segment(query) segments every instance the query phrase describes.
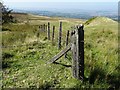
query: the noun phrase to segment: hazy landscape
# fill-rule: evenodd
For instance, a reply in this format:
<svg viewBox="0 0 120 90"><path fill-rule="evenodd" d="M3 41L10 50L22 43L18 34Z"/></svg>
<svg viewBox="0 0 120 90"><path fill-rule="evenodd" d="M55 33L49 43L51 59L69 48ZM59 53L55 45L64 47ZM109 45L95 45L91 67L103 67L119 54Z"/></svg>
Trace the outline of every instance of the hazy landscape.
<svg viewBox="0 0 120 90"><path fill-rule="evenodd" d="M39 15L48 16L57 17L55 16L60 17L72 18L85 19L89 19L93 17L94 16L105 16L111 18L115 20L117 20L118 16L118 3L112 2L85 2L79 3L75 2L71 3L70 2L66 3L61 2L59 3L55 2L52 2L48 3L34 3L39 6L37 7L33 7L29 6L27 9L23 7L20 7L23 9L18 8L20 9L17 9L14 7L11 8L15 8L14 11L15 11L30 13ZM24 3L20 3L20 5L22 4ZM31 4L30 2L29 4Z"/></svg>
<svg viewBox="0 0 120 90"><path fill-rule="evenodd" d="M49 11L45 10L47 11L41 10L43 11L37 10L32 10L34 11L30 10L15 10L15 12L19 12L17 11L22 12L29 13L39 15L45 16L56 17L61 17L72 18L85 19L89 19L95 16L101 16L108 17L112 19L117 21L118 20L118 16L116 11L92 11L78 10L73 10L61 11L63 10L57 11L52 10L54 11Z"/></svg>
<svg viewBox="0 0 120 90"><path fill-rule="evenodd" d="M66 4L61 7L59 6L55 8L56 3L53 8L52 5L47 5L46 7L42 7L43 4L38 3L38 4L32 6L28 8L24 8L25 6L17 8L17 3L14 7L12 6L8 6L14 10L11 14L14 18L14 22L6 23L2 25L2 31L0 32L2 35L2 88L20 88L43 89L60 88L67 89L74 88L78 89L83 88L90 88L88 89L97 88L114 89L120 89L120 63L118 59L118 26L116 5L115 3L112 7L112 3L108 4L100 4L100 6L95 8L84 8L84 5L80 4L75 4L76 8L72 8L71 4L66 7L65 8ZM71 31L74 29L70 27L81 24L85 25L84 26L84 57L85 63L84 61L85 69L84 71L85 79L83 83L81 80L75 79L72 75L72 53L68 52L66 59L64 56L57 61L55 61L59 63L47 64L49 60L63 49L65 48L67 30ZM44 32L40 31L39 26L44 24L48 26L48 22L50 22L50 33L52 34L53 25L55 28L55 34L54 45L52 44L52 40L47 40L47 31ZM62 23L62 48L58 50L58 40L59 26L61 21ZM42 6L37 9L37 5ZM83 7L81 8L75 9L79 6ZM71 42L69 36L69 44ZM57 8L60 7L61 9Z"/></svg>

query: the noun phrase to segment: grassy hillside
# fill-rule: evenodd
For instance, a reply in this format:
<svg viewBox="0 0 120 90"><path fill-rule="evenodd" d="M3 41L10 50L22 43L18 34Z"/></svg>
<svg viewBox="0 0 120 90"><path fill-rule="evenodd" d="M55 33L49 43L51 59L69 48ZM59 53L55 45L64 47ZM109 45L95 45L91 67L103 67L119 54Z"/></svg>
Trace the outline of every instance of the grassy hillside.
<svg viewBox="0 0 120 90"><path fill-rule="evenodd" d="M107 24L115 24L116 23L117 25L117 22L109 18L105 17L94 17L90 19L85 22L86 25L90 24L88 25L93 25L96 26L94 25Z"/></svg>
<svg viewBox="0 0 120 90"><path fill-rule="evenodd" d="M42 88L47 89L52 87L53 88L119 88L120 78L119 80L120 74L120 72L118 72L120 68L120 63L118 60L118 34L117 27L118 29L117 23L112 20L105 17L97 17L91 20L86 21L78 19L63 18L55 17L49 17L33 15L28 14L25 16L29 18L23 19L20 16L19 19L21 18L21 22L12 24L8 24L3 26L2 37L2 47L3 69L3 88ZM57 61L59 63L53 64L46 64L50 59L60 51L57 47L57 41L59 26L59 22L62 21L63 23L63 29L62 48L66 47L65 46L65 38L67 30L71 30L71 27L78 24L83 23L85 23L85 28L84 27L85 35L85 46L84 44L85 52L85 75L86 79L83 83L80 81L73 78L72 73L71 64L72 66L72 61L71 52L69 52L67 57L66 59L63 57ZM51 42L45 39L46 35L46 33L42 32L40 32L39 38L37 35L39 32L38 26L41 24L47 24L48 20L51 24L51 30L53 25L57 26L56 27L55 34L55 45L53 46ZM86 24L86 22L89 23L90 24ZM103 20L105 19L106 21Z"/></svg>

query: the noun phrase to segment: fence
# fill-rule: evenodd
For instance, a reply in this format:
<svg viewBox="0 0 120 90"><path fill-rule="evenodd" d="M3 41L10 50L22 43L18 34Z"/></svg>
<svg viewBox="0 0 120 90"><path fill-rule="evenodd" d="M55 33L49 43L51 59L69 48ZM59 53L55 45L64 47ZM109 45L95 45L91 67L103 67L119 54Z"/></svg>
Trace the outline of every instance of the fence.
<svg viewBox="0 0 120 90"><path fill-rule="evenodd" d="M48 64L53 63L63 56L64 56L64 54L66 59L67 52L70 51L72 52L72 71L73 77L77 78L78 79L83 81L84 79L84 32L83 28L84 26L82 25L80 25L73 28L75 29L70 32L68 29L66 36L66 47L62 50L56 55L47 63L50 63ZM50 23L48 22L47 38L49 40L52 38L52 44L54 43L54 39L55 35L54 37L55 33L54 35L55 31L55 26L53 26L52 31L52 36L51 38L50 35L51 35L50 32ZM62 31L62 22L60 22L59 32L58 39L58 49L61 49L61 45ZM42 25L41 27L41 31L43 26L44 29L45 29L44 27L47 25ZM69 35L70 37L70 43L68 42L69 40ZM43 31L47 31L46 30L43 30Z"/></svg>
<svg viewBox="0 0 120 90"><path fill-rule="evenodd" d="M74 27L74 30L70 31L68 29L66 36L66 44L65 42L66 47L62 50L49 61L48 64L53 63L63 56L65 56L66 59L67 53L69 51L73 52L72 53L72 71L73 77L74 77L80 80L84 80L84 32L83 28L84 26L82 25L81 25ZM50 22L48 22L48 25L44 24L39 26L39 31L41 32L45 32L48 40L52 40L52 45L54 45L55 35L55 29L56 29L54 25L52 28L52 33L50 29L51 29L50 26ZM57 33L59 33L58 36L58 49L61 49L62 35L62 22L60 22L59 32ZM10 48L18 47L16 46L6 46ZM20 47L25 45L19 45L19 47ZM36 35L39 36L39 33ZM70 44L69 41L69 37L70 39ZM2 47L2 48L6 48L6 47ZM50 36L51 34L51 38Z"/></svg>
<svg viewBox="0 0 120 90"><path fill-rule="evenodd" d="M54 45L55 33L55 26L52 27L52 35L51 32L50 23L49 21L47 25L44 24L39 26L40 33L41 32L46 32L47 34L46 33L47 37L48 40L52 40L52 45ZM61 49L62 45L61 43L62 41L62 22L60 22L59 32L58 39L58 49ZM39 33L38 32L38 34L39 34Z"/></svg>

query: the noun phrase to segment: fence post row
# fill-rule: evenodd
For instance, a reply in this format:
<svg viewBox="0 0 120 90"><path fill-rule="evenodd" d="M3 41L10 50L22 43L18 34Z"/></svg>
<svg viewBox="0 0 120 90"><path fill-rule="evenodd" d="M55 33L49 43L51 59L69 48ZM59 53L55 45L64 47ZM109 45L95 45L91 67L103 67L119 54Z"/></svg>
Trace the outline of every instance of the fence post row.
<svg viewBox="0 0 120 90"><path fill-rule="evenodd" d="M61 44L62 32L62 22L60 22L59 34L58 39L58 49L61 49Z"/></svg>
<svg viewBox="0 0 120 90"><path fill-rule="evenodd" d="M67 52L71 50L72 52L72 67L73 77L77 78L78 79L83 81L84 79L84 32L83 27L85 26L81 25L79 26L77 26L71 33L71 38L70 36L71 42L72 43L68 44L68 37L66 39L66 46L67 44L66 48L65 48L52 58L49 62L50 63L52 63L56 61L61 57L67 53ZM60 28L59 35L60 36L61 36L61 31L62 32L61 28ZM60 49L60 47L61 41L59 41L59 45L58 45ZM67 33L67 37L68 35L69 37L69 30ZM61 27L62 27L62 23L60 23L60 27ZM60 38L59 36L59 40L61 40L61 37Z"/></svg>

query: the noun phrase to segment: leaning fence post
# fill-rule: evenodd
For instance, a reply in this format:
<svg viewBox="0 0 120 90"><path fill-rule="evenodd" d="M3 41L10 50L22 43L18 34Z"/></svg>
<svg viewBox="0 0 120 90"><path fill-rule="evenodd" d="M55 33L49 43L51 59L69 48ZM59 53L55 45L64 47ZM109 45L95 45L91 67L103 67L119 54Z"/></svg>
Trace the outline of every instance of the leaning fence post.
<svg viewBox="0 0 120 90"><path fill-rule="evenodd" d="M69 30L67 31L66 40L66 47L68 45L69 39ZM67 56L67 52L65 55L65 59Z"/></svg>
<svg viewBox="0 0 120 90"><path fill-rule="evenodd" d="M50 22L48 22L48 34L47 37L48 35L48 40L50 40Z"/></svg>
<svg viewBox="0 0 120 90"><path fill-rule="evenodd" d="M62 32L62 22L60 22L59 34L58 39L58 49L61 49L61 44Z"/></svg>
<svg viewBox="0 0 120 90"><path fill-rule="evenodd" d="M54 36L55 26L53 26L52 37L52 45L54 45Z"/></svg>

